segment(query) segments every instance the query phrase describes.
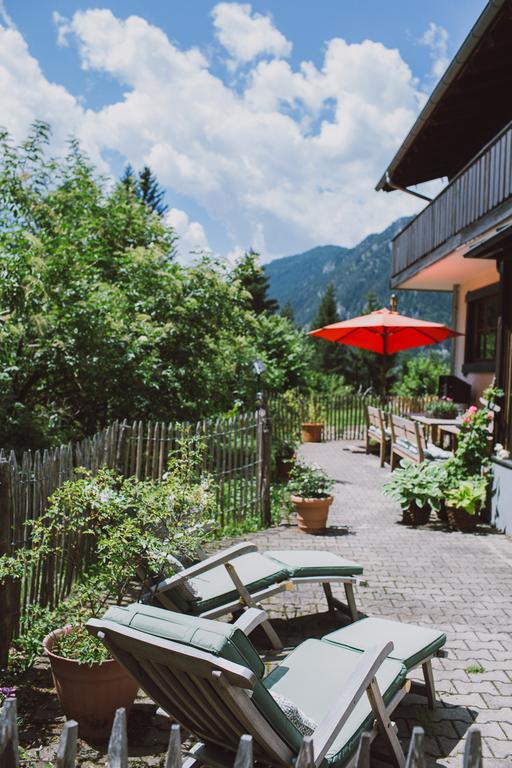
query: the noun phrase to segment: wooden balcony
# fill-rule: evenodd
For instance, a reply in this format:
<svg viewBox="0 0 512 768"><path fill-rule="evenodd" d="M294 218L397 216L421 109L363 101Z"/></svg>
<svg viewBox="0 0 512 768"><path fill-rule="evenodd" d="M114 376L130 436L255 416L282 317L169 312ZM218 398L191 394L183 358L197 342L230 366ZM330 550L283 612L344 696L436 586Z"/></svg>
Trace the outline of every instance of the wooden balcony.
<svg viewBox="0 0 512 768"><path fill-rule="evenodd" d="M459 245L497 225L512 213L512 123L509 123L491 142L484 147L474 159L459 172L434 200L409 223L393 240L391 278L393 287L398 287L406 280L427 266L442 258Z"/></svg>

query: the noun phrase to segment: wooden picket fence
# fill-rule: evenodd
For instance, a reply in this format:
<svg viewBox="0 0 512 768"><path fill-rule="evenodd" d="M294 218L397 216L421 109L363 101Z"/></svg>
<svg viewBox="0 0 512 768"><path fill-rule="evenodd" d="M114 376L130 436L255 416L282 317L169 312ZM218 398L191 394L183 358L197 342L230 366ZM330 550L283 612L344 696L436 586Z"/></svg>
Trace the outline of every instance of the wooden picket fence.
<svg viewBox="0 0 512 768"><path fill-rule="evenodd" d="M20 762L16 705L16 699L7 699L0 710L0 768L19 768ZM107 762L108 768L128 768L128 746L125 709L119 709L116 713L108 746ZM64 725L54 762L55 768L76 768L78 724L71 719ZM483 768L481 732L474 725L467 732L461 768ZM405 768L426 768L427 762L424 745L424 730L420 727L415 727L413 731ZM184 763L179 725L173 724L170 728L170 734L168 747L163 764L165 768L182 768ZM252 736L246 735L241 737L237 753L233 763L233 768L254 768ZM315 768L311 737L306 737L293 768ZM370 768L370 739L368 734L362 735L353 768Z"/></svg>
<svg viewBox="0 0 512 768"><path fill-rule="evenodd" d="M277 440L285 440L294 435L300 434L301 422L316 421L324 423L324 440L337 440L341 439L358 440L365 438L365 405L382 407L387 412L401 416L410 413L422 412L432 398L408 397L388 397L384 398L374 395L345 394L341 395L323 395L308 397L296 397L291 402L284 397L275 397L270 399L269 408L272 420L273 434Z"/></svg>
<svg viewBox="0 0 512 768"><path fill-rule="evenodd" d="M246 518L259 518L265 523L270 522L270 425L265 410L259 409L254 412L191 423L135 422L115 422L92 437L76 443L41 451L25 452L20 456L0 452L0 555L13 553L16 549L30 547L30 527L27 523L43 514L52 493L66 481L74 479L78 466L90 469L93 473L104 466L117 470L126 476L159 480L166 470L170 452L180 450L180 440L186 435L198 436L204 442L203 469L213 477L217 487L219 520L222 525L237 523ZM21 582L0 584L0 667L5 664L9 640L19 632L20 620L29 605L54 606L68 595L76 578L89 564L92 553L84 544L79 558L47 558L25 574ZM63 552L68 550L70 542L63 541Z"/></svg>

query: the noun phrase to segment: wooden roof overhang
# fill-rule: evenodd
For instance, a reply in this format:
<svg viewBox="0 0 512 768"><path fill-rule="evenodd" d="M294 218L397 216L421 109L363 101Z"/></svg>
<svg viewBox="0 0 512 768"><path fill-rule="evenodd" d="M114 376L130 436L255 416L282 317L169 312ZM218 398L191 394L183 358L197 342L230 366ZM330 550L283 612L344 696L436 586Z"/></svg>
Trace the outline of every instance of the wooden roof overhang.
<svg viewBox="0 0 512 768"><path fill-rule="evenodd" d="M376 190L392 191L395 185L402 188L443 177L453 178L512 118L512 0L490 0L430 97L403 143L377 185Z"/></svg>

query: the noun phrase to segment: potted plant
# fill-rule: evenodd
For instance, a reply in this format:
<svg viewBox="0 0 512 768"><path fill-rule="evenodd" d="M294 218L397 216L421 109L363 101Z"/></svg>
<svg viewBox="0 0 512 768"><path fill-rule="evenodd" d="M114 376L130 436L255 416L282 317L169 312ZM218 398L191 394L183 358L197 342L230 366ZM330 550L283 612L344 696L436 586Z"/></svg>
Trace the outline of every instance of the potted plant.
<svg viewBox="0 0 512 768"><path fill-rule="evenodd" d="M290 499L295 509L297 516L297 523L300 530L306 533L315 534L323 532L326 526L329 508L333 501L333 497L328 493L333 483L320 468L297 462L290 471L290 479L287 486L290 495Z"/></svg>
<svg viewBox="0 0 512 768"><path fill-rule="evenodd" d="M404 524L415 526L424 525L429 521L431 511L440 509L442 497L441 484L444 476L442 468L434 462L424 462L417 464L408 460L402 460L399 467L392 474L383 489L385 495L399 503L402 510Z"/></svg>
<svg viewBox="0 0 512 768"><path fill-rule="evenodd" d="M482 475L478 475L461 479L451 487L447 489L445 495L448 520L451 526L465 532L473 531L476 527L478 520L479 511L486 501L487 481L486 477Z"/></svg>
<svg viewBox="0 0 512 768"><path fill-rule="evenodd" d="M458 414L457 406L451 398L444 397L439 399L434 400L427 405L426 410L426 415L433 418L440 419L440 418L447 419L455 419Z"/></svg>
<svg viewBox="0 0 512 768"><path fill-rule="evenodd" d="M314 398L309 398L306 408L305 415L305 419L302 423L301 428L301 433L303 442L321 442L323 438L324 425L323 414L324 409L319 401Z"/></svg>
<svg viewBox="0 0 512 768"><path fill-rule="evenodd" d="M290 435L273 440L273 448L276 473L277 478L281 480L288 481L291 469L294 462L295 454L299 441L297 435Z"/></svg>
<svg viewBox="0 0 512 768"><path fill-rule="evenodd" d="M191 443L197 438L183 438L169 464L169 471L160 482L125 478L110 469L100 469L95 476L83 469L73 481L66 482L54 493L44 514L31 523L32 548L1 560L0 576L20 576L20 569L47 562L61 568L64 558L78 580L71 595L54 614L59 623L44 638L43 647L50 660L55 686L65 715L78 721L80 735L95 741L108 737L117 707L130 708L138 688L123 667L109 657L101 643L87 633L84 627L87 620L102 613L108 603L120 604L127 598L133 599L132 586L136 574L165 574L169 553L192 559L209 531L216 506L215 490L207 477L199 476L200 459ZM89 550L91 564L83 574L79 570L84 552Z"/></svg>
<svg viewBox="0 0 512 768"><path fill-rule="evenodd" d="M83 611L77 610L75 600L67 601L69 609L68 619L70 623L50 632L43 640L43 649L49 659L55 688L62 708L67 718L78 720L80 737L94 743L105 740L110 733L116 709L123 706L129 712L137 695L138 685L118 662L110 656L108 650L99 640L88 633L84 625L88 617L100 615L108 605L104 599L103 584L92 579L78 589L83 603ZM98 594L102 595L101 606L91 607Z"/></svg>

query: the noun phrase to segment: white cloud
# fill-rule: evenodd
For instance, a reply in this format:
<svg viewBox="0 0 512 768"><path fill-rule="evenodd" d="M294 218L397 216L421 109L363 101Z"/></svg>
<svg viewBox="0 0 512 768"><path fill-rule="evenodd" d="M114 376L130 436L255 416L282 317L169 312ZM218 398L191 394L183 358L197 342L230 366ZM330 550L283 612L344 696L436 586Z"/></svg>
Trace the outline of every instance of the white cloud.
<svg viewBox="0 0 512 768"><path fill-rule="evenodd" d="M208 241L202 224L196 221L190 221L188 215L182 210L175 208L171 208L165 216L165 220L168 225L172 226L179 238L176 244L176 249L179 257L182 262L190 262L198 253L210 252Z"/></svg>
<svg viewBox="0 0 512 768"><path fill-rule="evenodd" d="M0 0L0 23L7 27L15 29L15 25L7 10L6 4L5 4L4 0Z"/></svg>
<svg viewBox="0 0 512 768"><path fill-rule="evenodd" d="M106 168L106 151L115 150L136 168L149 163L162 184L177 194L189 196L224 228L230 250L254 247L266 258L293 253L321 243L353 244L369 233L383 228L398 216L415 211L420 204L408 196L373 192L374 185L426 99L411 71L398 52L372 40L352 45L337 37L327 43L321 67L305 61L296 69L283 59L259 60L248 67L241 92L211 73L207 59L197 48L182 50L161 30L136 15L120 21L110 10L77 11L71 19L56 18L61 40L77 44L82 68L108 74L124 86L123 97L100 109L86 109L60 85L48 82L19 32L0 28L0 118L19 140L35 117L51 121L58 145L74 131L94 160ZM182 249L208 244L201 225L174 214L182 230ZM266 17L251 16L249 7L223 3L215 7L244 14L251 24L265 19L265 29L275 29ZM252 43L252 51L272 50L263 33L258 44ZM288 50L275 44L273 54Z"/></svg>
<svg viewBox="0 0 512 768"><path fill-rule="evenodd" d="M234 64L246 63L263 54L279 57L288 57L291 53L292 45L274 25L271 18L257 13L252 13L251 5L232 2L220 2L212 10L212 16L217 38L229 54Z"/></svg>
<svg viewBox="0 0 512 768"><path fill-rule="evenodd" d="M72 29L68 19L60 14L58 11L54 11L52 15L53 20L55 25L57 29L57 42L58 46L63 47L68 47L69 42L68 38L72 31Z"/></svg>
<svg viewBox="0 0 512 768"><path fill-rule="evenodd" d="M449 63L448 53L448 33L446 29L434 22L430 22L419 42L429 48L432 63L431 74L434 79L438 80L444 73Z"/></svg>

